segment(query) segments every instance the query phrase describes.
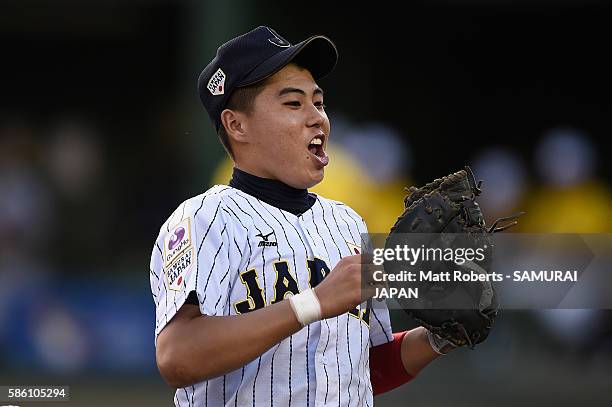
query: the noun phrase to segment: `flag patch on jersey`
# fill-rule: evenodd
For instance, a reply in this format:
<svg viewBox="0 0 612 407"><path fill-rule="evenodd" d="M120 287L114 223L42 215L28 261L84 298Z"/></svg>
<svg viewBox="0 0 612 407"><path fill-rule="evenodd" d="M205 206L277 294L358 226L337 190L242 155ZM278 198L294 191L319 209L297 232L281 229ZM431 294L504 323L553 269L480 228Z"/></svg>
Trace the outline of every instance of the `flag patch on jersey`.
<svg viewBox="0 0 612 407"><path fill-rule="evenodd" d="M180 292L185 285L185 280L195 261L195 249L192 247L183 251L166 269L166 276L168 289Z"/></svg>
<svg viewBox="0 0 612 407"><path fill-rule="evenodd" d="M191 228L191 223L190 218L186 218L172 228L166 236L164 240L164 268L168 267L171 264L186 250L192 247Z"/></svg>

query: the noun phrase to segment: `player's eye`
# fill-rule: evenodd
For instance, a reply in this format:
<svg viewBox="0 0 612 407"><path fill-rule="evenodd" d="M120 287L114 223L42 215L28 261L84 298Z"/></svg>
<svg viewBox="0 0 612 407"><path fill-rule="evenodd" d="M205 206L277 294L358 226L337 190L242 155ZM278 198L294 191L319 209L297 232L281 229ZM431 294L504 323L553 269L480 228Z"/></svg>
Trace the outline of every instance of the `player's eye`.
<svg viewBox="0 0 612 407"><path fill-rule="evenodd" d="M301 105L302 104L298 101L289 101L291 102L287 102L283 104L286 105L294 107L300 107Z"/></svg>
<svg viewBox="0 0 612 407"><path fill-rule="evenodd" d="M322 110L326 108L326 106L322 101L320 102L315 102L315 105L317 108Z"/></svg>

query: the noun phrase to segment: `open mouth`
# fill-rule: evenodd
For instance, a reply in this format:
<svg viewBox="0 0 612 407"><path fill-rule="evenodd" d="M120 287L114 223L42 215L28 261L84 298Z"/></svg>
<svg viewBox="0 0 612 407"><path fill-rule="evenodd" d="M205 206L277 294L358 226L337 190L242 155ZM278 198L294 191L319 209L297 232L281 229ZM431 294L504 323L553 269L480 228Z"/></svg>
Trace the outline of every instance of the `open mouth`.
<svg viewBox="0 0 612 407"><path fill-rule="evenodd" d="M313 138L308 146L308 149L311 154L317 158L318 164L322 167L328 164L329 159L324 149L324 135L320 134Z"/></svg>

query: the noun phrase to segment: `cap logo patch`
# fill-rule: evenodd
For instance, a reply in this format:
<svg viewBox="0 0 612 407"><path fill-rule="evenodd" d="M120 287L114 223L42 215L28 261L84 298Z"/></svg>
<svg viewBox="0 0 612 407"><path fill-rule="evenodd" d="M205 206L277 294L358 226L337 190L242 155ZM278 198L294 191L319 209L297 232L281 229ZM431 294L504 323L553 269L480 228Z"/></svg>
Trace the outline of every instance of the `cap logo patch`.
<svg viewBox="0 0 612 407"><path fill-rule="evenodd" d="M225 85L224 87L226 76L220 67L210 79L207 85L207 89L209 90L212 95L220 95L224 94Z"/></svg>
<svg viewBox="0 0 612 407"><path fill-rule="evenodd" d="M267 28L270 33L272 34L272 38L269 38L268 41L273 44L279 47L284 48L292 46L289 42L282 38L272 30L269 28Z"/></svg>

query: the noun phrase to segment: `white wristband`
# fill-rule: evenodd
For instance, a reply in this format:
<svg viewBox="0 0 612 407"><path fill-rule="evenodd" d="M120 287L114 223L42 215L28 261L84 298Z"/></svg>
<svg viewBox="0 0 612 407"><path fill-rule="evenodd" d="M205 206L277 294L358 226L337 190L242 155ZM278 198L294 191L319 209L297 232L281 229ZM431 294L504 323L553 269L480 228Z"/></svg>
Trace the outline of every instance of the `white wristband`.
<svg viewBox="0 0 612 407"><path fill-rule="evenodd" d="M291 296L289 300L293 310L299 322L304 326L321 319L321 307L318 299L313 289L311 288L296 295Z"/></svg>

